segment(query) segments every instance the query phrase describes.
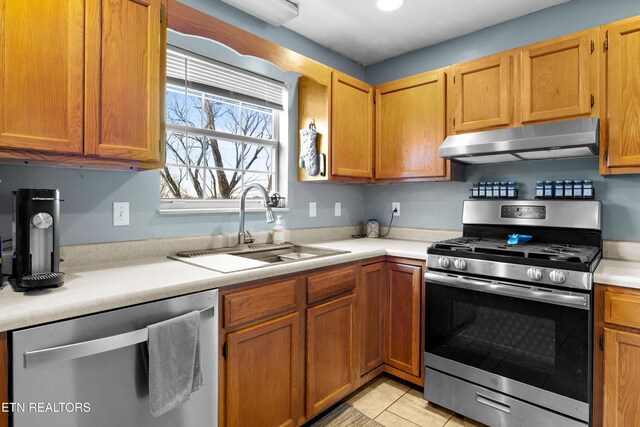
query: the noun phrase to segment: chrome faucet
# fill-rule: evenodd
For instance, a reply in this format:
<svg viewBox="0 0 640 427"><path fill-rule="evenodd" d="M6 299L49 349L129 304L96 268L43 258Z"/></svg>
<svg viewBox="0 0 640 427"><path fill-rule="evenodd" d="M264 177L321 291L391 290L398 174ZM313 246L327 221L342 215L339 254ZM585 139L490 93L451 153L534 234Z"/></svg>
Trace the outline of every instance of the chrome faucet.
<svg viewBox="0 0 640 427"><path fill-rule="evenodd" d="M238 244L246 244L245 220L246 198L248 192L252 189L257 189L263 194L265 206L266 215L266 219L267 223L273 223L275 220L275 218L271 208L269 205L269 195L265 188L259 184L255 183L251 183L245 187L240 200L240 212L239 223Z"/></svg>

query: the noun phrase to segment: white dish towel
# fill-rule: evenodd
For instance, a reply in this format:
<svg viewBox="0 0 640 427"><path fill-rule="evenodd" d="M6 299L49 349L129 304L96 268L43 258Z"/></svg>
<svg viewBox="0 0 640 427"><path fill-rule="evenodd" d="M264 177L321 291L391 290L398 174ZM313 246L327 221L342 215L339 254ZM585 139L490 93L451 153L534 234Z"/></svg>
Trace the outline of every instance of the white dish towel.
<svg viewBox="0 0 640 427"><path fill-rule="evenodd" d="M198 391L204 384L200 363L199 334L200 314L197 310L183 315L148 326L148 360L150 412L155 417L161 416L190 399L192 393Z"/></svg>

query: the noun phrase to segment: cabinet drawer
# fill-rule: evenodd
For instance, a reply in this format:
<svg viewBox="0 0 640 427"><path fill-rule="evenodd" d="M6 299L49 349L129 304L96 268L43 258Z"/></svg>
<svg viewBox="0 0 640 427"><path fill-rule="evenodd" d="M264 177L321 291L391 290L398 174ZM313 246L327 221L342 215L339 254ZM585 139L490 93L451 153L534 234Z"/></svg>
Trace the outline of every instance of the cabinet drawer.
<svg viewBox="0 0 640 427"><path fill-rule="evenodd" d="M608 323L616 324L640 329L640 295L635 295L606 291L604 297L604 320Z"/></svg>
<svg viewBox="0 0 640 427"><path fill-rule="evenodd" d="M338 295L352 291L355 287L355 266L350 266L308 276L307 283L307 302L310 304Z"/></svg>
<svg viewBox="0 0 640 427"><path fill-rule="evenodd" d="M258 319L296 309L296 278L283 281L232 293L223 296L224 319L224 327L229 327L249 322Z"/></svg>

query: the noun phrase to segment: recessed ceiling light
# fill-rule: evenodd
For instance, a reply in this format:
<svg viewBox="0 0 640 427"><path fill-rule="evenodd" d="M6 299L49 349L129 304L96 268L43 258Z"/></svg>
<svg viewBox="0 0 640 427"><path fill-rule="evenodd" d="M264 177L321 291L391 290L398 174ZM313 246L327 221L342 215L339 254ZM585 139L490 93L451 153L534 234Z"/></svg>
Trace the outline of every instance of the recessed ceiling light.
<svg viewBox="0 0 640 427"><path fill-rule="evenodd" d="M403 5L404 1L405 0L377 0L377 8L383 11L393 11L399 8Z"/></svg>

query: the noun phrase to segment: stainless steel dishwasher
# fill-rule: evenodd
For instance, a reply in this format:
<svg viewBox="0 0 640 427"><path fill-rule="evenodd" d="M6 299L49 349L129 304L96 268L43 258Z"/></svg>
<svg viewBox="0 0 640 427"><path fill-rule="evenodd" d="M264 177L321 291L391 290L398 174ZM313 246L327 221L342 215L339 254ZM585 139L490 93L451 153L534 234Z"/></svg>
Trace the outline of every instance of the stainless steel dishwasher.
<svg viewBox="0 0 640 427"><path fill-rule="evenodd" d="M14 427L57 426L126 427L184 427L217 426L217 315L218 290L213 290L135 306L12 332L12 401L14 405L11 422ZM205 382L203 388L193 394L188 402L157 418L151 417L148 395L148 381L146 359L147 326L198 309L201 315L200 334L201 365Z"/></svg>

